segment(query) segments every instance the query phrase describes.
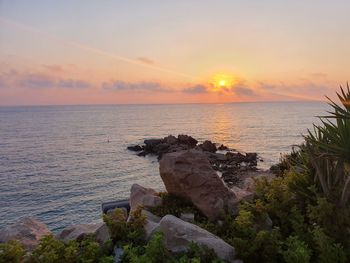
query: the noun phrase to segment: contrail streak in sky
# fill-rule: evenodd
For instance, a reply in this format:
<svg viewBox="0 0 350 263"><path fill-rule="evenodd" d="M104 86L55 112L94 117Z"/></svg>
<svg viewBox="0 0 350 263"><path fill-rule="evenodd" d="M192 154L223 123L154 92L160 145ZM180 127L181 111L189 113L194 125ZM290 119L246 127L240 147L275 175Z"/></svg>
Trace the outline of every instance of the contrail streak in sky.
<svg viewBox="0 0 350 263"><path fill-rule="evenodd" d="M107 51L86 45L79 42L63 38L40 30L34 27L0 16L0 22L1 22L14 27L18 29L37 34L47 39L52 41L56 41L62 44L74 47L84 51L87 51L117 60L138 66L163 72L179 76L185 78L193 80L199 79L195 77L181 72L170 69L158 66L142 63L137 60L115 54L111 53Z"/></svg>

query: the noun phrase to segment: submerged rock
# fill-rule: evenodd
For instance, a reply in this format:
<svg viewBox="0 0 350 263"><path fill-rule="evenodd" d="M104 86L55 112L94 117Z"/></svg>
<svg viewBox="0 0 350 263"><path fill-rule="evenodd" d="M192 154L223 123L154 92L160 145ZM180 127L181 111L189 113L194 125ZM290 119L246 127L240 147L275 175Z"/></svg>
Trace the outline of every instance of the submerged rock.
<svg viewBox="0 0 350 263"><path fill-rule="evenodd" d="M164 234L166 248L175 253L185 252L188 248L189 242L194 242L200 245L204 245L214 250L218 257L228 262L233 262L235 257L235 249L230 245L223 240L209 232L193 224L184 221L172 215L165 215L161 220L159 224L159 228Z"/></svg>
<svg viewBox="0 0 350 263"><path fill-rule="evenodd" d="M127 148L128 150L138 152L143 150L143 148L139 145L134 145L132 146L128 146Z"/></svg>
<svg viewBox="0 0 350 263"><path fill-rule="evenodd" d="M40 240L43 236L51 234L51 233L45 224L33 218L24 217L17 222L6 227L0 230L0 243L4 243L10 240L16 240L20 242L25 249L30 250L34 250L37 245L38 245Z"/></svg>
<svg viewBox="0 0 350 263"><path fill-rule="evenodd" d="M200 211L210 219L213 220L220 218L223 212L234 214L236 211L238 201L234 193L228 188L224 184L210 164L207 157L203 152L195 150L189 150L187 151L175 152L164 155L160 162L160 175L164 183L168 193L189 199Z"/></svg>

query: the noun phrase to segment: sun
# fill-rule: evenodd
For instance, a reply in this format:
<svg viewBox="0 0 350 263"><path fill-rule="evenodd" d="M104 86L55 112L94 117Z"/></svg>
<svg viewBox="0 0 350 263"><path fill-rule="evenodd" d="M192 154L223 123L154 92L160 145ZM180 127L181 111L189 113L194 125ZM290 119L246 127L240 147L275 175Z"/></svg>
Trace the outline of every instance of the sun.
<svg viewBox="0 0 350 263"><path fill-rule="evenodd" d="M229 89L236 83L236 79L233 75L229 74L225 74L219 73L212 76L209 82L211 87L211 90L215 92L216 91L220 92Z"/></svg>
<svg viewBox="0 0 350 263"><path fill-rule="evenodd" d="M219 86L223 87L226 86L226 80L222 79L219 81Z"/></svg>

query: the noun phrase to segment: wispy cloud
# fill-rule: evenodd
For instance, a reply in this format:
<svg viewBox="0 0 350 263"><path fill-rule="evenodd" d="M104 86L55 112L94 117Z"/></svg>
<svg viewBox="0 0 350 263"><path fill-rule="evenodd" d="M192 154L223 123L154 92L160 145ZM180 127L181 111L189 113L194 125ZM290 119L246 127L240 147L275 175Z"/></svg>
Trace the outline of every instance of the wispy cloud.
<svg viewBox="0 0 350 263"><path fill-rule="evenodd" d="M44 64L41 66L48 70L54 72L63 72L63 67L60 65L46 65Z"/></svg>
<svg viewBox="0 0 350 263"><path fill-rule="evenodd" d="M45 73L40 72L36 73L28 72L19 72L15 70L10 70L1 74L0 75L0 87L5 88L17 87L19 88L42 89L60 88L71 89L84 89L93 87L92 84L84 80L68 78L55 77Z"/></svg>
<svg viewBox="0 0 350 263"><path fill-rule="evenodd" d="M145 57L138 57L137 60L143 63L150 65L155 64L155 61L149 58Z"/></svg>
<svg viewBox="0 0 350 263"><path fill-rule="evenodd" d="M207 87L203 85L197 85L193 86L186 88L183 89L182 92L190 94L199 94L208 93L209 91L208 87Z"/></svg>
<svg viewBox="0 0 350 263"><path fill-rule="evenodd" d="M117 91L137 91L156 92L173 92L175 91L164 86L157 82L127 82L119 80L118 80L110 82L106 82L102 84L102 88L106 90Z"/></svg>

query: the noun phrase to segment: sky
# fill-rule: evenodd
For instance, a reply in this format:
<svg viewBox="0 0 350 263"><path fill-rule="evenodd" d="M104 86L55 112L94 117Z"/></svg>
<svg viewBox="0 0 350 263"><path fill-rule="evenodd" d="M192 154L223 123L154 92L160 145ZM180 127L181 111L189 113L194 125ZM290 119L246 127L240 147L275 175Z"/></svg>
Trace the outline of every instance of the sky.
<svg viewBox="0 0 350 263"><path fill-rule="evenodd" d="M296 0L292 1L252 0L219 0L215 1L199 0L120 1L66 0L55 1L39 0L0 0L0 105L51 105L74 104L131 104L164 103L221 103L255 101L323 100L325 95L333 97L340 85L345 85L350 76L350 25L349 21L350 1Z"/></svg>

